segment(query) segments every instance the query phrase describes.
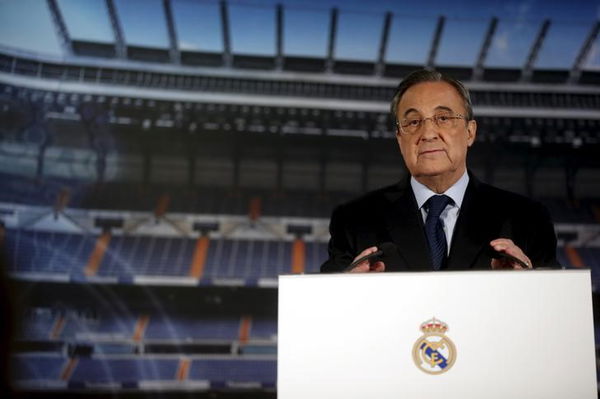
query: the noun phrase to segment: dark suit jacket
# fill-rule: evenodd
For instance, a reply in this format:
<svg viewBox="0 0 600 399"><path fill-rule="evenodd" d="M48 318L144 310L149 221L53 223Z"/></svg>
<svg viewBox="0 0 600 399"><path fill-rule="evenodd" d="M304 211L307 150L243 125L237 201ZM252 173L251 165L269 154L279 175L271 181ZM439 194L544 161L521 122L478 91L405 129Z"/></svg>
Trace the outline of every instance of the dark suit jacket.
<svg viewBox="0 0 600 399"><path fill-rule="evenodd" d="M556 259L556 237L551 219L543 205L528 198L482 183L471 175L452 237L449 257L444 269L453 270L490 269L491 255L489 241L498 238L511 238L531 260L535 267L555 267L559 265ZM398 253L386 260L386 271L408 271L433 270L422 218L408 180L402 183L377 190L349 203L337 207L332 214L330 225L329 259L320 267L322 272L343 271L362 250L387 242L394 242L398 247Z"/></svg>

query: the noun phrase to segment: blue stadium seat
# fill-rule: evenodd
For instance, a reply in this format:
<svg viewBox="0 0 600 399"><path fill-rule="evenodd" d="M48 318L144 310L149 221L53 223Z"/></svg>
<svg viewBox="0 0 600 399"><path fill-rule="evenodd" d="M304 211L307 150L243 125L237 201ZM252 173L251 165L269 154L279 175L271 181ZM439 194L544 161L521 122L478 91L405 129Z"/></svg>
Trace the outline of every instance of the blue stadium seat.
<svg viewBox="0 0 600 399"><path fill-rule="evenodd" d="M46 232L31 230L19 230L7 229L5 245L10 272L31 272L59 274L72 274L81 273L95 245L96 237L91 235L53 232Z"/></svg>
<svg viewBox="0 0 600 399"><path fill-rule="evenodd" d="M259 240L231 240L225 239L211 242L206 261L205 276L215 278L243 278L248 279L264 277L275 277L280 274L291 273L291 250L292 246L291 242Z"/></svg>
<svg viewBox="0 0 600 399"><path fill-rule="evenodd" d="M182 340L184 341L206 339L207 340L225 340L232 341L238 339L240 324L240 319L231 317L220 317L210 318L175 314L171 315L155 315L151 317L145 333L145 339L149 340L153 339L168 340Z"/></svg>
<svg viewBox="0 0 600 399"><path fill-rule="evenodd" d="M84 383L108 383L113 382L128 383L137 382L145 380L174 380L180 360L176 359L146 358L80 358L76 367L70 379L71 382Z"/></svg>
<svg viewBox="0 0 600 399"><path fill-rule="evenodd" d="M0 173L0 202L11 202L23 204L49 206L53 205L59 193L66 189L69 193L69 206L76 206L80 204L87 191L90 190L90 183L81 180L56 178L46 179L40 182L32 178L28 179L21 176L5 173Z"/></svg>
<svg viewBox="0 0 600 399"><path fill-rule="evenodd" d="M193 380L205 380L224 383L229 382L257 382L265 384L274 384L276 380L277 370L276 360L253 360L247 359L231 360L227 359L221 360L211 359L209 360L194 360L191 366L188 379Z"/></svg>
<svg viewBox="0 0 600 399"><path fill-rule="evenodd" d="M590 201L583 200L579 202L577 206L573 205L562 199L545 199L542 201L552 216L554 223L592 223L596 222L592 210Z"/></svg>
<svg viewBox="0 0 600 399"><path fill-rule="evenodd" d="M82 318L71 314L66 316L66 322L61 334L61 338L66 339L74 339L84 337L88 335L99 336L104 336L107 338L120 340L129 339L133 336L137 319L137 315L120 315L122 314L101 315L95 319Z"/></svg>
<svg viewBox="0 0 600 399"><path fill-rule="evenodd" d="M139 275L185 276L188 272L194 253L195 243L193 239L171 237L139 236L113 236L101 264L98 274L104 276Z"/></svg>
<svg viewBox="0 0 600 399"><path fill-rule="evenodd" d="M557 247L557 259L561 266L567 268L574 267L570 263L563 247Z"/></svg>
<svg viewBox="0 0 600 399"><path fill-rule="evenodd" d="M50 309L34 309L26 315L21 322L20 332L18 338L24 340L48 340L57 317Z"/></svg>
<svg viewBox="0 0 600 399"><path fill-rule="evenodd" d="M328 244L320 242L307 242L306 247L306 264L305 271L308 273L315 273L320 271L320 267L323 262L327 259L328 255L327 248Z"/></svg>
<svg viewBox="0 0 600 399"><path fill-rule="evenodd" d="M62 369L68 359L58 355L17 355L11 357L11 367L14 381L37 380L59 380Z"/></svg>
<svg viewBox="0 0 600 399"><path fill-rule="evenodd" d="M276 341L277 333L277 320L270 318L254 318L252 321L250 333L250 339L259 340L267 340Z"/></svg>

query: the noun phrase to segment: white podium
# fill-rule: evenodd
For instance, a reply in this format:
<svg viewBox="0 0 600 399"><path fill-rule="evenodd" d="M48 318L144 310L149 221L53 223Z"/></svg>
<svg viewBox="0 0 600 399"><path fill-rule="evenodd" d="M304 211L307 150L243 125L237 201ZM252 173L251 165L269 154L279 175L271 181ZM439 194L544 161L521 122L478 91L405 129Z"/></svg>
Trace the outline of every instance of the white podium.
<svg viewBox="0 0 600 399"><path fill-rule="evenodd" d="M531 271L489 271L300 275L279 276L278 399L335 398L415 398L559 399L596 398L597 394L590 273L586 270L535 270Z"/></svg>

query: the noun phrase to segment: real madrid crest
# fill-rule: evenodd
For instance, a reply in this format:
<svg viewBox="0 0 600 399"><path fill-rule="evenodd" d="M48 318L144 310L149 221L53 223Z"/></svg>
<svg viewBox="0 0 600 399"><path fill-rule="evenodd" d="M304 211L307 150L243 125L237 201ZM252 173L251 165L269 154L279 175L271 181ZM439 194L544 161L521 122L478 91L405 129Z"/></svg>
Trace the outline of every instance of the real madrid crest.
<svg viewBox="0 0 600 399"><path fill-rule="evenodd" d="M439 320L433 318L421 324L420 328L424 335L419 338L415 343L413 347L413 359L418 368L424 372L430 374L441 374L449 370L453 365L456 359L456 349L454 343L444 334L448 329L447 324Z"/></svg>

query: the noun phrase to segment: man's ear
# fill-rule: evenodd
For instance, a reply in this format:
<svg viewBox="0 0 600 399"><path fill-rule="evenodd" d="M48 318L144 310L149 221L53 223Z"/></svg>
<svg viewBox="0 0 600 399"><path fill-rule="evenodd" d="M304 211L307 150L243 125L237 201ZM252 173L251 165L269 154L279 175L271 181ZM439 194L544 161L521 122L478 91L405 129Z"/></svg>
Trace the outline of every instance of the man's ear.
<svg viewBox="0 0 600 399"><path fill-rule="evenodd" d="M398 124L397 123L394 125L395 129L395 137L399 146L400 146L401 136L400 128Z"/></svg>
<svg viewBox="0 0 600 399"><path fill-rule="evenodd" d="M468 137L467 139L468 147L469 147L474 143L476 136L477 127L477 123L475 120L471 120L467 122L467 133Z"/></svg>
<svg viewBox="0 0 600 399"><path fill-rule="evenodd" d="M399 129L396 129L396 139L398 146L399 149L402 154L402 150L401 137Z"/></svg>

